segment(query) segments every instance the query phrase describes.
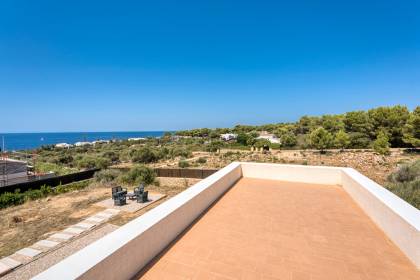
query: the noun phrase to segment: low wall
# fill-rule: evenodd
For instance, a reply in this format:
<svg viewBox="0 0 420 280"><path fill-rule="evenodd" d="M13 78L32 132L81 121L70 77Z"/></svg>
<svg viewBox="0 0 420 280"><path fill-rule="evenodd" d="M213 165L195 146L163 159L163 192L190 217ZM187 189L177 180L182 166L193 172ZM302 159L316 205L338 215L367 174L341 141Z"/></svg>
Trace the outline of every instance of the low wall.
<svg viewBox="0 0 420 280"><path fill-rule="evenodd" d="M240 163L232 163L218 172L205 179L150 211L76 253L33 278L39 280L54 279L129 279L133 276L150 261L163 250L181 233L242 176Z"/></svg>
<svg viewBox="0 0 420 280"><path fill-rule="evenodd" d="M353 199L363 210L385 233L420 270L420 211L383 187L351 168L342 168L342 186Z"/></svg>
<svg viewBox="0 0 420 280"><path fill-rule="evenodd" d="M350 168L305 166L256 163L233 163L231 164L146 213L45 271L34 278L38 280L59 279L130 279L150 261L163 250L213 203L238 180L243 177L332 185L342 185L344 189L366 213L407 256L420 269L419 249L420 245L420 211L355 170Z"/></svg>
<svg viewBox="0 0 420 280"><path fill-rule="evenodd" d="M285 181L331 185L341 185L341 168L337 167L312 166L298 165L270 164L271 163L241 163L243 175L243 177Z"/></svg>

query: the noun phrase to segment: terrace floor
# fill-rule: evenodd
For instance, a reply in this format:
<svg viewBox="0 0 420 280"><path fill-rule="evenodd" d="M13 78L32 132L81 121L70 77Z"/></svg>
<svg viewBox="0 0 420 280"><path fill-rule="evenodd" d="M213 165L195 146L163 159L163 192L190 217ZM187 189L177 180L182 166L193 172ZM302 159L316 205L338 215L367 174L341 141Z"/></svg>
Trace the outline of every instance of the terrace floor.
<svg viewBox="0 0 420 280"><path fill-rule="evenodd" d="M341 187L243 178L216 203L192 226L159 256L140 272L136 278L148 279L315 279L420 279L420 272L367 216Z"/></svg>

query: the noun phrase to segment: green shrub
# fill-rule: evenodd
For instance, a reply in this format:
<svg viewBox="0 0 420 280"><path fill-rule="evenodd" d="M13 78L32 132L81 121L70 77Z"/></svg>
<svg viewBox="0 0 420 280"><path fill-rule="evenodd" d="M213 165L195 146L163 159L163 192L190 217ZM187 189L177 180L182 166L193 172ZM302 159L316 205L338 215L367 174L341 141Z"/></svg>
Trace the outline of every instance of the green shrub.
<svg viewBox="0 0 420 280"><path fill-rule="evenodd" d="M197 163L201 164L205 164L207 161L208 160L204 157L200 157L197 159Z"/></svg>
<svg viewBox="0 0 420 280"><path fill-rule="evenodd" d="M150 163L158 161L161 157L161 156L158 151L154 150L149 147L141 147L143 148L131 150L129 154L131 161L135 163Z"/></svg>
<svg viewBox="0 0 420 280"><path fill-rule="evenodd" d="M121 173L120 180L121 182L129 185L133 185L142 183L148 185L153 183L156 177L154 170L144 165L137 165L133 167L127 172L122 174Z"/></svg>
<svg viewBox="0 0 420 280"><path fill-rule="evenodd" d="M29 190L22 193L17 188L14 193L6 192L0 195L0 208L5 208L10 206L22 204L26 201L30 200L34 200L49 196L50 195L54 195L71 191L76 190L82 189L88 186L91 180L86 180L82 181L76 182L70 184L64 185L60 185L53 188L49 186L43 186L38 190Z"/></svg>
<svg viewBox="0 0 420 280"><path fill-rule="evenodd" d="M77 161L77 165L79 168L88 169L98 168L103 169L107 168L111 163L111 161L107 158L100 157L98 156L93 156L89 155L83 157Z"/></svg>
<svg viewBox="0 0 420 280"><path fill-rule="evenodd" d="M350 136L343 130L339 130L335 135L335 140L334 138L335 145L336 147L341 149L342 150L346 148L350 145L351 139L350 141Z"/></svg>
<svg viewBox="0 0 420 280"><path fill-rule="evenodd" d="M382 130L378 135L376 140L373 143L373 148L375 151L376 152L382 155L386 155L390 153L389 146L390 148L389 140L388 136Z"/></svg>
<svg viewBox="0 0 420 280"><path fill-rule="evenodd" d="M417 208L420 209L420 159L412 163L406 164L398 168L398 170L391 174L388 178L388 183L386 184L386 188L403 199Z"/></svg>
<svg viewBox="0 0 420 280"><path fill-rule="evenodd" d="M330 133L322 127L320 127L312 131L309 137L310 139L310 143L312 147L317 149L321 151L323 151L332 147L334 139L332 134Z"/></svg>
<svg viewBox="0 0 420 280"><path fill-rule="evenodd" d="M400 183L413 181L417 179L420 179L420 160L418 160L412 163L405 164L401 166L393 173L388 177L388 181L395 183Z"/></svg>
<svg viewBox="0 0 420 280"><path fill-rule="evenodd" d="M178 162L178 166L181 168L186 168L190 166L189 162L185 160L181 160Z"/></svg>
<svg viewBox="0 0 420 280"><path fill-rule="evenodd" d="M190 158L192 155L192 151L185 147L174 147L169 151L169 155L173 158L178 156L186 158Z"/></svg>
<svg viewBox="0 0 420 280"><path fill-rule="evenodd" d="M101 170L95 173L94 177L95 181L104 184L108 184L113 182L121 175L121 171L114 169L104 169L106 170Z"/></svg>
<svg viewBox="0 0 420 280"><path fill-rule="evenodd" d="M297 144L297 140L296 135L292 132L287 132L283 134L282 134L280 138L281 145L284 147L292 147L296 145Z"/></svg>

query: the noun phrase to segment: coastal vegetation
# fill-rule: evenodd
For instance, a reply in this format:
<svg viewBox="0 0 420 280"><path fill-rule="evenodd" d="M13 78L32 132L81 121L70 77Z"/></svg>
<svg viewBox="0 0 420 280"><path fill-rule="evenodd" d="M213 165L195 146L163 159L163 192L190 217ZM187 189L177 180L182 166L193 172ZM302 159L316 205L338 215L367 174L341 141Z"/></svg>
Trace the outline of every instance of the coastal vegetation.
<svg viewBox="0 0 420 280"><path fill-rule="evenodd" d="M130 186L140 183L150 184L154 182L153 168L164 167L195 168L220 168L234 161L247 161L346 166L355 168L381 184L385 183L387 177L396 167L400 166L399 159L417 158L420 139L420 106L411 111L407 107L398 105L391 107L380 107L365 111L355 111L337 115L304 116L295 122L270 124L257 126L237 125L232 128L203 128L166 133L161 138L153 138L113 141L106 143L100 142L93 145L65 148L50 146L44 146L32 151L34 166L37 173L53 172L60 175L91 168L102 169L95 176L95 181L108 186L118 184ZM277 136L280 142L274 143L260 137L263 133ZM220 137L228 132L236 137L225 141ZM400 147L402 155L394 149ZM359 157L365 164L357 162ZM375 173L371 170L376 164ZM270 151L265 150L268 146Z"/></svg>

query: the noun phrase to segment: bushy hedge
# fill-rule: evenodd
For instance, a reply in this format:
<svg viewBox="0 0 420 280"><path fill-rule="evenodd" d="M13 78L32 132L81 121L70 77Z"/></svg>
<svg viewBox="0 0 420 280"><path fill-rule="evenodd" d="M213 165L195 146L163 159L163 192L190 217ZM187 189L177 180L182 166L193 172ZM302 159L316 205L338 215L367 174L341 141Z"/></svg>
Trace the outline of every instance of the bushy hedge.
<svg viewBox="0 0 420 280"><path fill-rule="evenodd" d="M401 166L398 170L390 175L388 179L389 182L386 185L387 189L391 191L418 209L420 209L420 160L415 161L415 162Z"/></svg>
<svg viewBox="0 0 420 280"><path fill-rule="evenodd" d="M83 189L89 185L90 180L83 180L85 181L76 182L69 184L65 185L61 185L54 187L44 185L39 189L22 192L18 189L15 190L15 192L6 192L0 195L0 208L5 208L10 206L22 204L29 200L34 200L46 197L50 195L55 195L75 190Z"/></svg>

